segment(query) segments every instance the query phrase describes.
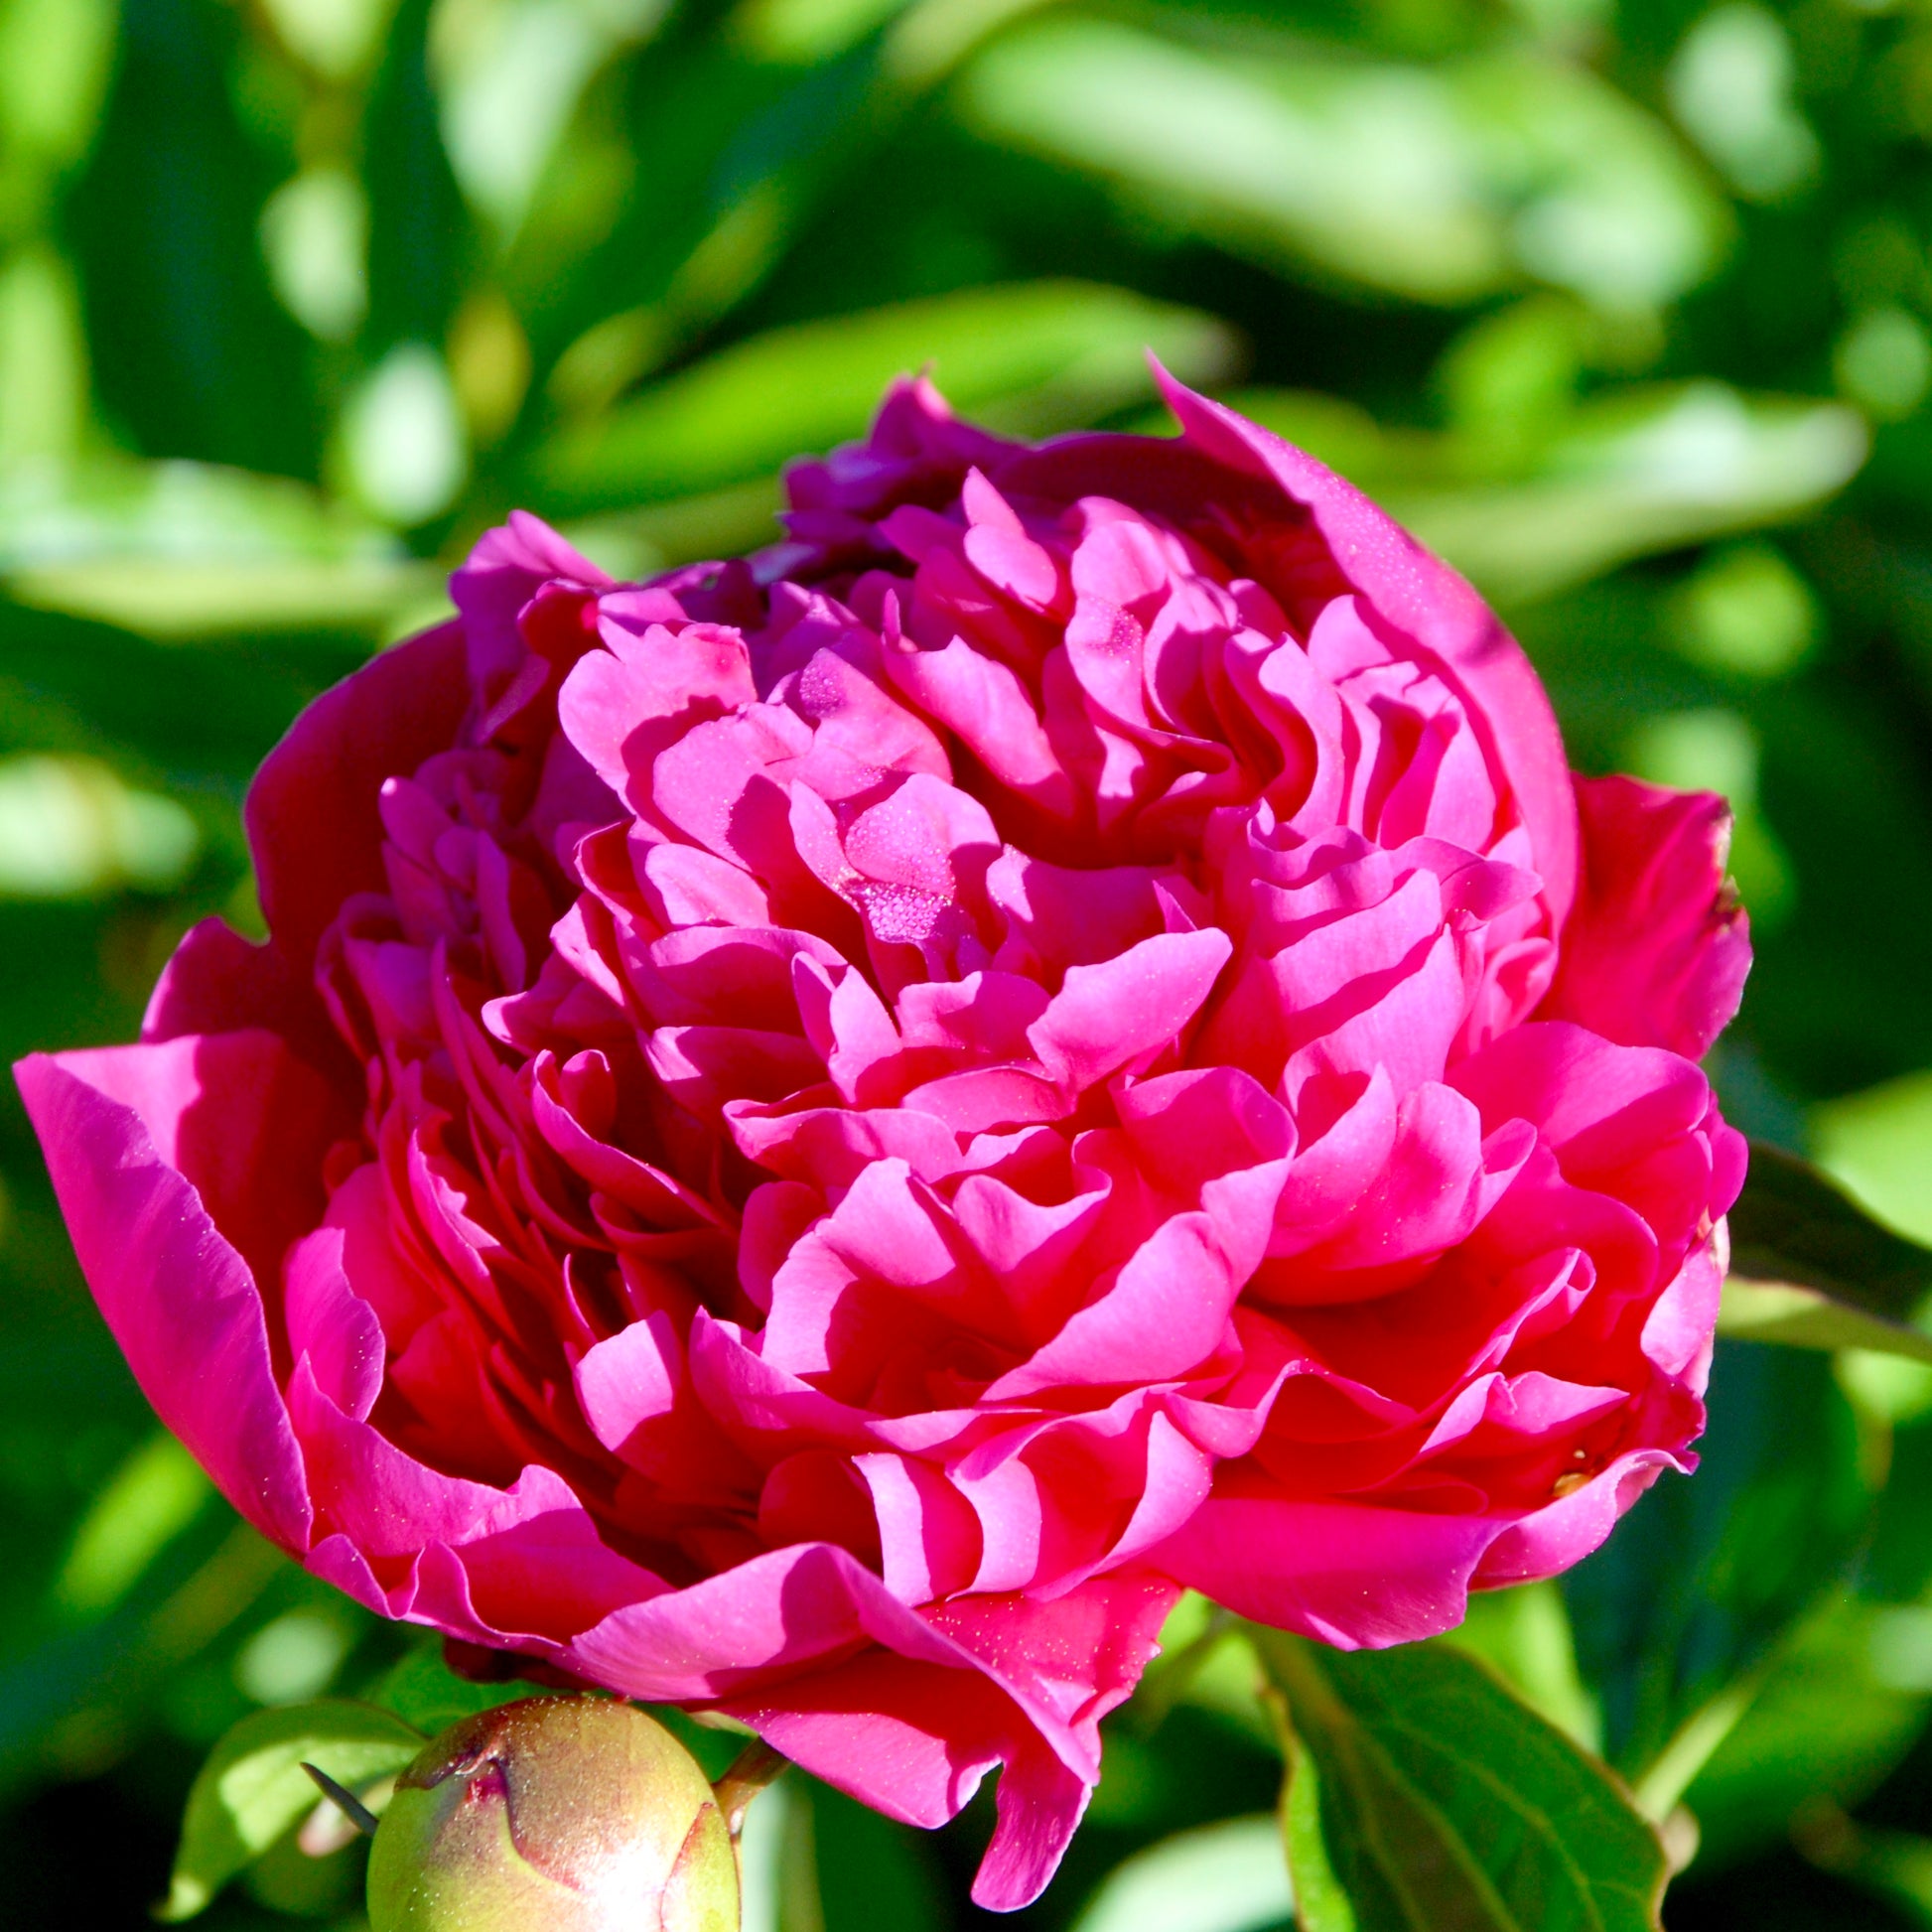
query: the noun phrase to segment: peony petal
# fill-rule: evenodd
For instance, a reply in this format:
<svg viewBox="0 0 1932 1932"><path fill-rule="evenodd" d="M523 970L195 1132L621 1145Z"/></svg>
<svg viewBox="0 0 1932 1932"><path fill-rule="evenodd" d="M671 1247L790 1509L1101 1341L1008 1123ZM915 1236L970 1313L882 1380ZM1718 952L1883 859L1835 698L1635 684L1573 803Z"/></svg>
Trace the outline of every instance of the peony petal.
<svg viewBox="0 0 1932 1932"><path fill-rule="evenodd" d="M19 1064L15 1076L40 1140L84 1276L144 1394L239 1511L271 1539L297 1553L309 1547L313 1518L304 1460L274 1379L260 1294L242 1258L217 1230L196 1188L162 1157L137 1107L95 1083L110 1056L92 1053L73 1066L62 1057L35 1055ZM170 1070L181 1078L183 1055L171 1054L144 1085L155 1108ZM166 1050L121 1048L126 1059Z"/></svg>
<svg viewBox="0 0 1932 1932"><path fill-rule="evenodd" d="M1042 1064L1071 1088L1084 1089L1173 1043L1200 1009L1233 948L1225 933L1209 930L1158 934L1101 964L1071 967L1045 1014L1028 1032Z"/></svg>
<svg viewBox="0 0 1932 1932"><path fill-rule="evenodd" d="M498 686L521 667L529 653L516 622L525 607L552 580L590 588L609 586L611 579L544 523L526 511L512 511L505 525L486 532L451 580L451 596L462 616L470 670L479 690Z"/></svg>
<svg viewBox="0 0 1932 1932"><path fill-rule="evenodd" d="M663 1591L662 1581L606 1546L582 1502L557 1473L539 1465L528 1466L508 1490L442 1474L395 1448L376 1429L339 1410L301 1364L290 1382L288 1410L322 1509L321 1530L345 1537L366 1562L409 1558L439 1546L452 1554L487 1626L561 1643L624 1605ZM387 1613L431 1621L415 1600L416 1579L393 1592Z"/></svg>
<svg viewBox="0 0 1932 1932"><path fill-rule="evenodd" d="M1539 1017L1577 1021L1622 1045L1659 1045L1698 1060L1736 1013L1750 962L1747 916L1724 874L1729 841L1729 813L1716 794L1671 792L1624 776L1576 781L1583 826L1584 878L1578 900L1563 931L1559 970Z"/></svg>
<svg viewBox="0 0 1932 1932"><path fill-rule="evenodd" d="M1531 833L1550 905L1558 921L1567 913L1578 889L1580 837L1567 760L1553 711L1528 659L1475 592L1354 487L1310 457L1228 408L1188 390L1157 366L1157 379L1190 446L1238 473L1267 479L1311 515L1337 565L1380 616L1442 658L1471 693L1470 715L1487 727Z"/></svg>
<svg viewBox="0 0 1932 1932"><path fill-rule="evenodd" d="M298 1364L306 1363L321 1389L345 1412L365 1421L382 1388L385 1353L384 1334L373 1307L353 1294L344 1267L345 1235L339 1227L326 1227L298 1242L289 1255L284 1284L284 1316L291 1349Z"/></svg>
<svg viewBox="0 0 1932 1932"><path fill-rule="evenodd" d="M1183 1528L1148 1556L1168 1574L1237 1613L1347 1649L1378 1648L1438 1634L1461 1622L1475 1566L1506 1525L1486 1516L1425 1513L1364 1503L1258 1496L1217 1495L1202 1506Z"/></svg>
<svg viewBox="0 0 1932 1932"><path fill-rule="evenodd" d="M274 940L298 979L306 981L321 937L352 894L385 891L379 799L383 779L411 774L431 756L451 745L471 699L463 628L452 622L384 651L309 706L266 759L249 790L244 813L264 916Z"/></svg>
<svg viewBox="0 0 1932 1932"><path fill-rule="evenodd" d="M640 1424L672 1413L683 1371L682 1352L669 1316L661 1312L632 1324L590 1349L576 1365L572 1376L587 1419L599 1442L614 1452L620 1452Z"/></svg>

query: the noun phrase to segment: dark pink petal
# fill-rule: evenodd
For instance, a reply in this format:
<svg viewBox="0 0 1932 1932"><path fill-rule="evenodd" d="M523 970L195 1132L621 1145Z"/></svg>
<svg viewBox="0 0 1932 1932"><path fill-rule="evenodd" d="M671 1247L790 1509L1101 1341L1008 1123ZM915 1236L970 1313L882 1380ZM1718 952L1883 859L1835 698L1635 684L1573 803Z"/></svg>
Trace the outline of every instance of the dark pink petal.
<svg viewBox="0 0 1932 1932"><path fill-rule="evenodd" d="M1216 1496L1151 1557L1168 1573L1239 1614L1348 1649L1383 1647L1435 1635L1461 1622L1474 1569L1505 1526L1484 1515L1434 1514L1354 1502L1256 1496Z"/></svg>
<svg viewBox="0 0 1932 1932"><path fill-rule="evenodd" d="M533 1464L507 1490L442 1474L392 1446L375 1428L339 1410L304 1369L298 1368L289 1389L289 1413L317 1495L326 1498L319 1533L342 1536L366 1561L380 1567L439 1547L452 1555L487 1627L562 1643L623 1605L663 1590L661 1580L605 1546L583 1504L560 1476ZM387 1613L428 1620L415 1596L419 1580L408 1572L392 1590Z"/></svg>
<svg viewBox="0 0 1932 1932"><path fill-rule="evenodd" d="M1575 1020L1620 1044L1660 1046L1699 1059L1736 1013L1750 962L1747 916L1725 877L1730 814L1715 794L1671 792L1624 776L1577 780L1583 827L1584 879L1576 904L1564 928L1557 980L1540 1011L1543 1018Z"/></svg>
<svg viewBox="0 0 1932 1932"><path fill-rule="evenodd" d="M1162 389L1191 445L1232 470L1272 481L1294 504L1305 505L1346 577L1385 619L1442 658L1472 694L1471 715L1484 721L1528 825L1553 912L1561 920L1578 890L1579 833L1567 759L1550 703L1525 655L1467 584L1421 546L1349 483L1277 437L1158 371Z"/></svg>
<svg viewBox="0 0 1932 1932"><path fill-rule="evenodd" d="M1587 1483L1504 1528L1488 1548L1471 1580L1473 1586L1488 1587L1544 1579L1561 1573L1601 1545L1618 1519L1665 1469L1688 1470L1696 1460L1659 1449L1633 1449L1614 1459Z"/></svg>
<svg viewBox="0 0 1932 1932"><path fill-rule="evenodd" d="M854 1465L871 1493L881 1548L881 1569L888 1590L907 1604L923 1603L970 1587L983 1559L981 1525L970 1503L936 1466L919 1458L882 1451L855 1456Z"/></svg>
<svg viewBox="0 0 1932 1932"><path fill-rule="evenodd" d="M142 1040L159 1043L184 1035L260 1028L281 1035L302 1059L360 1091L360 1071L344 1054L342 1043L314 991L275 944L252 944L218 918L207 918L192 928L178 946L151 995L142 1026Z"/></svg>
<svg viewBox="0 0 1932 1932"><path fill-rule="evenodd" d="M573 1378L589 1424L605 1448L620 1452L641 1425L672 1413L682 1379L682 1355L670 1317L660 1312L595 1345L576 1365Z"/></svg>
<svg viewBox="0 0 1932 1932"><path fill-rule="evenodd" d="M344 1266L345 1237L340 1227L325 1227L297 1243L290 1253L284 1279L283 1308L291 1351L298 1368L305 1364L321 1389L345 1412L365 1421L382 1389L386 1339L374 1309L354 1294Z"/></svg>
<svg viewBox="0 0 1932 1932"><path fill-rule="evenodd" d="M275 942L299 977L307 977L321 936L352 894L385 890L379 798L383 779L410 773L453 740L471 700L462 626L452 622L384 651L306 709L262 765L247 795L245 818L264 913Z"/></svg>
<svg viewBox="0 0 1932 1932"><path fill-rule="evenodd" d="M1070 968L1044 1016L1028 1031L1041 1064L1068 1086L1081 1090L1173 1043L1197 1013L1232 951L1225 933L1211 931L1165 933L1144 940L1104 963Z"/></svg>
<svg viewBox="0 0 1932 1932"><path fill-rule="evenodd" d="M1614 1044L1573 1024L1550 1022L1520 1027L1454 1068L1452 1083L1475 1103L1487 1128L1515 1119L1529 1120L1563 1158L1567 1171L1600 1172L1635 1159L1701 1125L1709 1110L1709 1085L1695 1065L1665 1049Z"/></svg>
<svg viewBox="0 0 1932 1932"><path fill-rule="evenodd" d="M546 584L554 580L593 589L608 585L611 580L535 516L513 510L506 525L486 532L452 579L452 597L462 615L470 670L480 691L498 685L520 668L529 653L516 623L523 610Z"/></svg>
<svg viewBox="0 0 1932 1932"><path fill-rule="evenodd" d="M1268 1219L1280 1179L1280 1166L1269 1164L1252 1174L1215 1183L1239 1206L1175 1215L1162 1223L1139 1250L1027 1363L992 1384L987 1395L994 1401L1010 1401L1053 1389L1174 1378L1196 1367L1221 1345L1229 1314L1244 1278L1238 1267L1243 1254L1220 1223Z"/></svg>
<svg viewBox="0 0 1932 1932"><path fill-rule="evenodd" d="M653 759L696 723L719 718L758 697L744 640L737 632L710 625L651 625L636 637L608 618L604 625L607 649L586 651L565 679L557 701L560 729L611 790L636 807L648 804Z"/></svg>
<svg viewBox="0 0 1932 1932"><path fill-rule="evenodd" d="M83 1273L145 1395L242 1514L281 1546L301 1553L310 1543L312 1515L308 1477L273 1371L260 1294L240 1254L217 1230L196 1188L158 1151L144 1114L163 1132L192 1102L196 1089L192 1039L187 1047L137 1047L76 1058L32 1055L15 1069L24 1102L38 1133Z"/></svg>

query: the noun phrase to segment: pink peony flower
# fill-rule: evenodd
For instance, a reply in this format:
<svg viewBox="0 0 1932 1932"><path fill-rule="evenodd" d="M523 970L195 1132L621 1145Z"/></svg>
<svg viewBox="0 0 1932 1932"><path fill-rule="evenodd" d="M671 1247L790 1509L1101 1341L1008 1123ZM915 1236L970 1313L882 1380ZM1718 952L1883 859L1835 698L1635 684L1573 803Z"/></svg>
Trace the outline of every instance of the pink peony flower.
<svg viewBox="0 0 1932 1932"><path fill-rule="evenodd" d="M1099 1774L1098 1720L1131 1691L1180 1587L1338 1645L1392 1644L1453 1625L1469 1588L1552 1575L1590 1550L1661 1468L1690 1468L1741 1148L1694 1063L1734 1010L1749 956L1743 916L1724 892L1721 803L1572 774L1534 672L1476 596L1341 481L1228 410L1170 384L1179 441L1089 434L1030 449L957 425L924 382L892 392L869 443L792 471L788 539L764 555L621 588L528 516L488 535L454 581L460 620L382 655L307 711L261 770L247 807L271 942L198 927L158 986L140 1045L29 1059L19 1071L86 1276L148 1396L252 1522L364 1604L638 1697L730 1713L828 1780L896 1817L934 1826L1004 1764L979 1899L1012 1908L1044 1885Z"/></svg>

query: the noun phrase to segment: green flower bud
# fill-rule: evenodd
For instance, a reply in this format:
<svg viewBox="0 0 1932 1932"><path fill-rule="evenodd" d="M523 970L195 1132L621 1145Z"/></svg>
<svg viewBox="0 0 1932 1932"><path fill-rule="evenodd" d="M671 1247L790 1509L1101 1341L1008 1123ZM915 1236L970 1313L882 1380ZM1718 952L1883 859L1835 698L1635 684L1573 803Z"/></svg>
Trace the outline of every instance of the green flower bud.
<svg viewBox="0 0 1932 1932"><path fill-rule="evenodd" d="M739 1886L734 1848L715 1794L694 1759L668 1731L633 1706L594 1697L553 1697L513 1703L464 1721L432 1741L403 1773L371 1845L367 1894L371 1932L740 1932Z"/></svg>

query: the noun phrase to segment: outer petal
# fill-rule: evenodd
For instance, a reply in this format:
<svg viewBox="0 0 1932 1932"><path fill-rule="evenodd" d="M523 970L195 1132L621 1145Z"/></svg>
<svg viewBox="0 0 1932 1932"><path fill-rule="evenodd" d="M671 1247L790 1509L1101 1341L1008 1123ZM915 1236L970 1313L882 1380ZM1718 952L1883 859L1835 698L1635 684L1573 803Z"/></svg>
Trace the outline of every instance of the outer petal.
<svg viewBox="0 0 1932 1932"><path fill-rule="evenodd" d="M187 933L154 989L142 1024L142 1039L154 1043L190 1035L223 1033L245 1028L262 1028L281 1035L311 1066L345 1075L359 1098L362 1074L345 1050L312 987L292 970L287 958L274 943L254 944L217 918L207 918Z"/></svg>
<svg viewBox="0 0 1932 1932"><path fill-rule="evenodd" d="M1662 1045L1693 1059L1700 1058L1736 1013L1751 960L1747 916L1724 876L1730 827L1727 807L1716 794L1674 792L1624 776L1576 780L1584 838L1584 882L1563 936L1557 978L1538 1018L1575 1020L1610 1039L1628 1045Z"/></svg>
<svg viewBox="0 0 1932 1932"><path fill-rule="evenodd" d="M312 1516L303 1460L274 1377L261 1298L245 1261L217 1229L198 1189L162 1157L141 1112L61 1059L37 1054L15 1069L21 1092L40 1139L84 1275L145 1395L239 1511L272 1539L298 1554L309 1546ZM177 1055L171 1067L149 1061L151 1106L181 1110L190 1096L192 1074ZM108 1059L147 1059L162 1049L129 1048L116 1055L74 1056L90 1073Z"/></svg>
<svg viewBox="0 0 1932 1932"><path fill-rule="evenodd" d="M1690 1470L1696 1460L1658 1449L1637 1449L1620 1456L1578 1490L1503 1528L1484 1555L1473 1581L1476 1587L1499 1587L1560 1575L1601 1545L1622 1515L1664 1469Z"/></svg>
<svg viewBox="0 0 1932 1932"><path fill-rule="evenodd" d="M1153 1637L1173 1597L1173 1587L1148 1576L1102 1579L1045 1605L1015 1598L975 1599L919 1614L897 1601L876 1576L834 1545L804 1544L755 1559L707 1582L615 1612L569 1648L566 1665L626 1694L653 1701L707 1702L751 1725L810 1770L888 1814L931 1826L956 1813L994 1762L1005 1761L1013 1788L1002 1790L1001 1821L974 1892L991 1909L1016 1909L1044 1888L1099 1775L1098 1719L1129 1693L1154 1648Z"/></svg>
<svg viewBox="0 0 1932 1932"><path fill-rule="evenodd" d="M520 613L545 584L555 580L591 588L607 587L612 580L539 519L517 509L504 525L486 532L452 579L452 597L462 615L471 672L480 689L498 683L518 670L528 652L516 624Z"/></svg>
<svg viewBox="0 0 1932 1932"><path fill-rule="evenodd" d="M1211 1498L1182 1529L1150 1555L1167 1573L1235 1612L1347 1649L1384 1647L1433 1635L1460 1623L1475 1567L1506 1524L1486 1515L1432 1514L1356 1503L1289 1498L1228 1496Z"/></svg>
<svg viewBox="0 0 1932 1932"><path fill-rule="evenodd" d="M380 1591L352 1590L383 1613L433 1625L468 1639L517 1648L536 1642L549 1650L621 1605L662 1591L661 1580L605 1546L581 1500L554 1470L531 1464L508 1490L437 1473L385 1441L374 1428L342 1411L320 1388L306 1364L299 1366L290 1390L290 1412L314 1477L322 1526L352 1548ZM319 1566L333 1583L351 1587L336 1570Z"/></svg>
<svg viewBox="0 0 1932 1932"><path fill-rule="evenodd" d="M352 893L386 891L378 794L384 778L413 772L428 757L452 746L471 697L462 625L452 622L383 652L305 709L259 770L246 800L245 823L257 870L262 906L277 945L306 984L320 937Z"/></svg>
<svg viewBox="0 0 1932 1932"><path fill-rule="evenodd" d="M1472 711L1490 730L1531 833L1536 864L1555 917L1560 921L1572 902L1578 875L1578 829L1567 759L1551 705L1528 659L1475 592L1349 483L1280 438L1158 371L1163 392L1192 447L1234 470L1270 480L1311 514L1338 566L1382 617L1446 659L1478 701Z"/></svg>

